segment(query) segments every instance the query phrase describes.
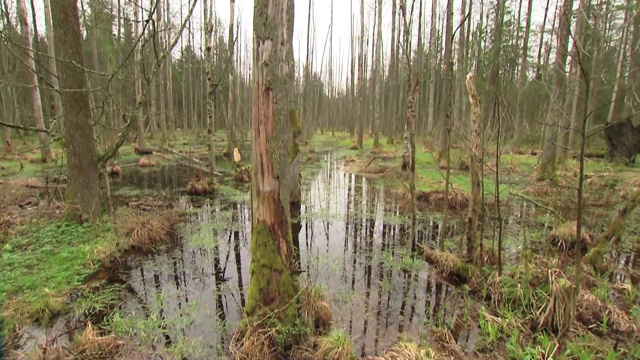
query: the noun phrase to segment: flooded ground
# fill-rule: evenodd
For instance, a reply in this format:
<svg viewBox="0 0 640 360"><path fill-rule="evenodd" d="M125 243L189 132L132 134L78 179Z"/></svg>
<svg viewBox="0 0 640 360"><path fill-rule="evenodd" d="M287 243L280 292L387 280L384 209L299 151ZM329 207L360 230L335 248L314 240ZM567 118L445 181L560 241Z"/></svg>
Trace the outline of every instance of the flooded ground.
<svg viewBox="0 0 640 360"><path fill-rule="evenodd" d="M409 230L407 218L402 215L391 190L359 176L345 173L341 165L328 155L321 171L304 187L300 232L297 239L300 248L301 282L307 286L317 286L323 289L332 307L334 328L341 329L353 339L358 355L374 355L391 346L402 336L417 339L428 325L455 327L462 348L473 349L476 327L467 318L463 323L473 325L458 328L470 305L460 291L437 278L424 261L411 258L408 252ZM184 240L176 247L149 257L132 259L131 269L125 277L135 294L125 306L122 315L138 327L149 327L144 336L156 340L157 346L187 344L191 350L186 359L223 354L234 328L242 317L249 278L250 207L248 203L227 203L215 198L194 204L188 197L180 196L175 207L193 210L189 222L180 230ZM149 189L183 189L190 173L166 167L155 170L160 172L156 179L148 175L137 175L136 179L122 179L121 185L133 184ZM418 242L436 246L439 234L440 214L421 214L417 234ZM451 234L459 233L458 216L453 216ZM153 327L150 320L161 326Z"/></svg>

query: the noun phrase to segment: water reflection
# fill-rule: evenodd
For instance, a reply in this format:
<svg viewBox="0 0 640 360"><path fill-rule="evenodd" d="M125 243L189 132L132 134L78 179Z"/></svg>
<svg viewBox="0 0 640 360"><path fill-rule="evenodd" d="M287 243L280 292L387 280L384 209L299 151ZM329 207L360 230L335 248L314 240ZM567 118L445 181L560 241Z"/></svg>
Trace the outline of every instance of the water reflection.
<svg viewBox="0 0 640 360"><path fill-rule="evenodd" d="M378 354L395 343L401 335L415 337L429 325L451 325L460 314L454 310L461 307L461 295L452 287L437 280L422 260L415 261L408 254L407 241L408 229L400 214L399 208L390 192L362 177L345 173L341 165L328 155L323 170L304 186L299 225L294 223L294 239L298 244L302 281L309 281L323 288L332 306L334 328L341 329L350 335L361 356ZM187 238L176 248L149 258L139 259L134 271L130 273L129 282L146 308L164 321L163 338L159 345L176 343L177 339L203 339L203 351L210 355L228 344L230 333L242 316L249 276L250 207L244 203L229 204L213 199L194 210L184 232ZM439 231L438 220L425 218L420 224L418 242L436 245ZM184 198L178 200L178 207L191 208L193 204ZM133 300L130 309L137 307Z"/></svg>

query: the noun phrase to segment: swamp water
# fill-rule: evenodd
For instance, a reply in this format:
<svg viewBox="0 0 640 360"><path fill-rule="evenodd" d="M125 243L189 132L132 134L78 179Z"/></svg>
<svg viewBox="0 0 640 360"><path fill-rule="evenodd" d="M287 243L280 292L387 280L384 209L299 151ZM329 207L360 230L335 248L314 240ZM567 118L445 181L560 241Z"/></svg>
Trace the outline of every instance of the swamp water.
<svg viewBox="0 0 640 360"><path fill-rule="evenodd" d="M402 338L419 339L432 326L449 327L464 351L474 350L479 329L474 318L469 318L469 309L476 305L459 289L441 280L422 259L413 259L409 253L410 219L403 213L394 188L385 187L379 182L345 172L341 162L329 154L304 182L299 235L293 240L299 244L300 282L302 286L316 286L322 289L332 309L332 328L341 330L353 340L357 356L378 355ZM234 196L234 201L217 197L206 199L183 196L184 190L195 171L178 165L163 165L150 169L126 168L121 179L112 183L115 202L153 196L175 208L189 211L188 221L179 228L180 242L154 255L133 255L125 259L116 278L125 283L128 291L118 311L106 325L121 334L151 345L159 354L169 351L184 359L223 359L234 330L242 318L249 280L251 215L248 185L238 187L245 196ZM417 223L416 242L435 247L439 239L442 213L420 211ZM526 233L526 218L533 218L534 208L522 203L505 224L505 234L519 238ZM446 238L448 248L455 248L464 231L464 213L451 216ZM43 334L34 327L23 344L23 349L30 348ZM70 331L69 324L58 322L48 334ZM221 184L233 183L232 179L222 179ZM495 231L495 226L487 224L487 231Z"/></svg>
<svg viewBox="0 0 640 360"><path fill-rule="evenodd" d="M379 354L403 337L418 339L430 324L458 328L455 332L463 349L473 349L478 329L471 318L464 321L472 326L459 326L471 303L466 301L461 291L437 278L424 261L409 257L409 221L400 211L392 189L387 189L364 177L346 173L340 164L327 155L322 170L303 186L301 229L297 236L302 285L317 286L323 290L332 309L332 327L344 331L353 341L358 356ZM193 210L188 222L180 231L183 240L175 247L155 255L133 259L126 280L135 294L121 312L121 325L134 328L137 336L155 341L157 346L176 346L187 349L185 358L211 358L224 354L234 329L242 317L249 280L250 206L248 202L224 202L215 198L195 204L187 197L179 197L175 207ZM186 171L162 169L155 180L133 181L144 188L184 189L189 177ZM419 215L417 241L431 246L437 245L440 223L439 214ZM459 219L453 217L451 233L460 234ZM123 179L123 186L130 181Z"/></svg>

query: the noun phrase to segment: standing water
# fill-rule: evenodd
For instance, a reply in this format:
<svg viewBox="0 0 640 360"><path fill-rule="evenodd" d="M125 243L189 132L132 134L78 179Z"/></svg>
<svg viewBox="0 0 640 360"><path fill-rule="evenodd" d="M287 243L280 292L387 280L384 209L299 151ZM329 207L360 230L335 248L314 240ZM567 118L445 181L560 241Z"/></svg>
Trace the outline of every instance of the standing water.
<svg viewBox="0 0 640 360"><path fill-rule="evenodd" d="M341 330L353 339L358 356L379 354L403 337L417 338L431 325L455 327L456 321L467 310L461 293L450 285L439 280L423 261L410 256L407 219L402 215L391 191L363 177L347 173L329 154L322 169L303 189L301 228L298 238L300 252L301 284L320 287L326 295L333 312L332 328ZM159 346L188 349L184 358L208 358L224 354L234 329L242 318L249 280L251 211L248 202L230 203L215 198L196 207L184 196L178 200L178 207L192 210L190 220L182 230L183 240L178 246L148 257L134 259L127 280L134 293L116 322L136 329L135 335ZM438 222L427 218L421 218L418 233L419 242L435 246L438 234ZM469 331L462 331L459 336L462 347L472 347Z"/></svg>

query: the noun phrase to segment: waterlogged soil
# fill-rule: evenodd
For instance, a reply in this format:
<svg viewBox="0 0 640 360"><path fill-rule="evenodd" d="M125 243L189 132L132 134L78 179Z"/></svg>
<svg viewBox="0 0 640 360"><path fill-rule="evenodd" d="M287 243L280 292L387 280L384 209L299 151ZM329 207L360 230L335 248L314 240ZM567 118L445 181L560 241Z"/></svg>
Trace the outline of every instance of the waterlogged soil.
<svg viewBox="0 0 640 360"><path fill-rule="evenodd" d="M341 162L327 155L320 171L305 181L299 234L294 234L294 242L299 244L300 279L303 286L317 286L323 289L332 310L332 327L344 331L353 340L357 354L362 357L379 354L403 337L418 339L430 326L449 327L463 350L473 351L479 329L470 315L473 303L465 292L446 283L423 261L409 256L409 221L393 189L360 176L346 173ZM131 295L123 305L121 326L138 329L131 332L141 339L161 348L178 346L188 348L184 358L220 357L225 353L234 329L242 317L249 281L250 205L245 202L232 202L218 198L194 201L191 197L179 195L192 174L184 168L166 165L153 170L142 170L122 178L117 186L168 191L174 193L174 207L190 211L189 219L180 230L182 239L178 245L150 256L130 258L122 278L129 286ZM435 247L439 239L442 213L419 213L416 242ZM462 235L464 214L453 214L449 220L450 226L446 232L449 248L455 248ZM521 219L527 218L534 209L524 206L505 225L505 232L516 236L523 233Z"/></svg>

